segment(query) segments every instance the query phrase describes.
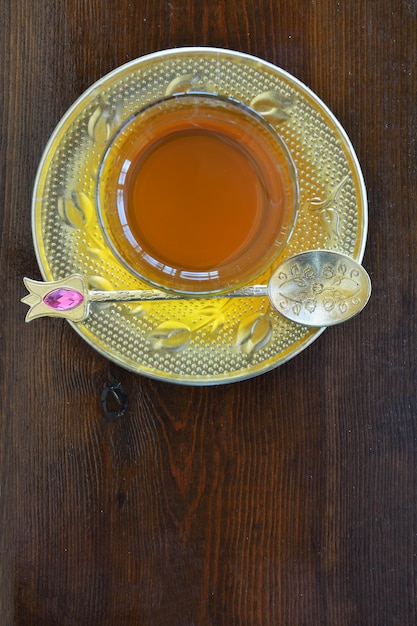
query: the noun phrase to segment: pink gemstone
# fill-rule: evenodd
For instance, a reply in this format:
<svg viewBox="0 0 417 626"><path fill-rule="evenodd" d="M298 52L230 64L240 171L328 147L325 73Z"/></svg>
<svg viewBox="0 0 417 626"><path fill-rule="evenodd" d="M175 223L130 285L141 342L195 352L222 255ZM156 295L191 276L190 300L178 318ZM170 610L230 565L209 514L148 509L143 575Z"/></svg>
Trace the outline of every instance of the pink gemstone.
<svg viewBox="0 0 417 626"><path fill-rule="evenodd" d="M48 306L54 309L59 310L70 310L78 306L84 299L82 294L77 291L69 289L61 288L63 289L56 289L49 293L43 298L43 302Z"/></svg>

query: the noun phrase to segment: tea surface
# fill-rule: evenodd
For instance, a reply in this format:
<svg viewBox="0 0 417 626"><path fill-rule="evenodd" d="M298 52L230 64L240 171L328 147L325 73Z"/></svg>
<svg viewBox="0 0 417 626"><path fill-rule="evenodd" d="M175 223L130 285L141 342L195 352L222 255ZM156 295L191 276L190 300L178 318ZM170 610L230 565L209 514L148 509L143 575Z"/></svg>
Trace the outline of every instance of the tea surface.
<svg viewBox="0 0 417 626"><path fill-rule="evenodd" d="M170 266L196 270L213 268L242 252L255 236L261 224L264 206L267 201L264 182L258 165L247 151L227 135L227 128L222 132L199 128L174 131L160 139L143 154L136 155L127 171L124 188L125 212L128 225L135 240L158 260Z"/></svg>

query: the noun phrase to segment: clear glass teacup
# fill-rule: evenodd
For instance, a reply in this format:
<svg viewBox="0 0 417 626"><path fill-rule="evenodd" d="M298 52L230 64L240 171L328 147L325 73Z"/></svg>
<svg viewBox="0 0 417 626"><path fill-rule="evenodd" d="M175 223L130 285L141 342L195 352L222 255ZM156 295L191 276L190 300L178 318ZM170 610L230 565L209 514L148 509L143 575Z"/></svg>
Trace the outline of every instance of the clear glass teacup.
<svg viewBox="0 0 417 626"><path fill-rule="evenodd" d="M270 123L247 105L232 99L206 93L186 93L164 98L141 110L122 125L111 140L100 165L96 188L96 199L102 228L112 251L132 273L148 283L161 288L193 295L226 291L251 281L280 255L290 236L298 208L297 172L290 154L284 142Z"/></svg>

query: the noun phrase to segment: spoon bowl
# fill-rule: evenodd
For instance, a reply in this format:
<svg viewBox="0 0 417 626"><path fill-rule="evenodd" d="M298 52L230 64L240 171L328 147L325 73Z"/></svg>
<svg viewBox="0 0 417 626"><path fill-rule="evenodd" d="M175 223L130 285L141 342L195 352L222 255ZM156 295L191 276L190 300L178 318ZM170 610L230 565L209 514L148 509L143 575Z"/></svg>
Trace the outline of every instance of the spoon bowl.
<svg viewBox="0 0 417 626"><path fill-rule="evenodd" d="M361 311L368 302L371 292L371 281L365 269L355 260L343 254L325 250L315 250L298 254L284 261L273 274L268 284L268 295L273 306L288 319L307 326L324 327L341 323L349 319Z"/></svg>

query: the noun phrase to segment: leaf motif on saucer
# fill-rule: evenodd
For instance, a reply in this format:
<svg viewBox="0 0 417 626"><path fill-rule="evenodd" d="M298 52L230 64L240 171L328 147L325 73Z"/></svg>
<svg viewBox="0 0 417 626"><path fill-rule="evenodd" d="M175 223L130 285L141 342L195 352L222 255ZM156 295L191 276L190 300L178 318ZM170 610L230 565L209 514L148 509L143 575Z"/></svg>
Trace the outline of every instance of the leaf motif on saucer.
<svg viewBox="0 0 417 626"><path fill-rule="evenodd" d="M258 95L253 98L250 103L250 106L254 109L261 115L269 119L278 124L288 121L290 118L289 110L293 103L288 97L284 97L278 90L269 90Z"/></svg>
<svg viewBox="0 0 417 626"><path fill-rule="evenodd" d="M324 198L314 197L308 203L308 210L312 212L318 212L321 225L327 234L327 238L331 241L336 240L340 235L340 213L337 205L338 201L338 197L343 187L350 177L346 175L334 188L330 190Z"/></svg>
<svg viewBox="0 0 417 626"><path fill-rule="evenodd" d="M238 327L235 344L235 348L249 355L265 347L271 340L273 331L271 321L269 316L256 314L243 319Z"/></svg>
<svg viewBox="0 0 417 626"><path fill-rule="evenodd" d="M170 321L161 322L150 334L149 337L153 349L158 350L165 349L171 351L180 351L187 347L192 337L192 333L190 329L187 325L177 321Z"/></svg>
<svg viewBox="0 0 417 626"><path fill-rule="evenodd" d="M104 248L106 247L103 245L100 247L97 246L97 242L96 241L92 242L96 245L92 246L89 246L89 252L92 257L98 258L102 258Z"/></svg>
<svg viewBox="0 0 417 626"><path fill-rule="evenodd" d="M101 290L110 291L114 289L114 287L110 280L107 279L102 276L89 276L88 279L89 288Z"/></svg>
<svg viewBox="0 0 417 626"><path fill-rule="evenodd" d="M340 219L339 214L337 210L331 207L325 208L320 212L320 221L323 228L327 231L329 240L333 240L339 236L340 232L339 233Z"/></svg>
<svg viewBox="0 0 417 626"><path fill-rule="evenodd" d="M90 118L88 122L88 134L93 141L101 143L107 141L110 137L110 127L108 123L102 107L100 104L95 109Z"/></svg>
<svg viewBox="0 0 417 626"><path fill-rule="evenodd" d="M224 325L225 321L225 315L223 310L224 306L222 304L218 305L209 303L205 306L198 312L201 317L201 321L197 323L198 328L207 327L211 333L217 332Z"/></svg>
<svg viewBox="0 0 417 626"><path fill-rule="evenodd" d="M111 136L113 128L119 123L119 116L117 108L108 105L104 98L102 96L98 101L97 105L90 117L87 126L87 133L91 140L98 144L106 144L109 140Z"/></svg>
<svg viewBox="0 0 417 626"><path fill-rule="evenodd" d="M66 226L75 229L80 229L84 227L85 223L85 217L83 213L78 204L73 202L73 198L71 198L60 196L57 201L57 210L59 216Z"/></svg>
<svg viewBox="0 0 417 626"><path fill-rule="evenodd" d="M83 192L77 192L75 191L70 194L70 197L60 196L57 201L57 207L58 215L64 223L74 229L84 229L94 218L95 209L93 204L89 197Z"/></svg>
<svg viewBox="0 0 417 626"><path fill-rule="evenodd" d="M189 93L193 91L198 91L213 92L213 86L205 80L202 79L199 75L189 74L184 74L173 79L166 88L165 93L166 97L182 93Z"/></svg>

